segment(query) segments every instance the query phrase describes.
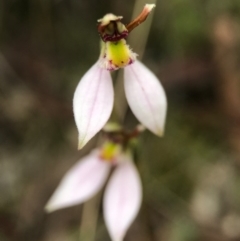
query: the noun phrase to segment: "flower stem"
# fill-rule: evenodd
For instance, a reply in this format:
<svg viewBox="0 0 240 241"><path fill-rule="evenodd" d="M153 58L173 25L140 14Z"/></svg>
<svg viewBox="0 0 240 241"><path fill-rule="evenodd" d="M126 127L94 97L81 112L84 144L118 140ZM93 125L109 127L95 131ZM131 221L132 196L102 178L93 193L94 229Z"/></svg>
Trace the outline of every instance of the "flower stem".
<svg viewBox="0 0 240 241"><path fill-rule="evenodd" d="M81 220L79 236L79 240L89 241L93 241L95 238L97 223L99 211L100 202L102 194L101 192L98 194L90 200L85 203L84 202Z"/></svg>

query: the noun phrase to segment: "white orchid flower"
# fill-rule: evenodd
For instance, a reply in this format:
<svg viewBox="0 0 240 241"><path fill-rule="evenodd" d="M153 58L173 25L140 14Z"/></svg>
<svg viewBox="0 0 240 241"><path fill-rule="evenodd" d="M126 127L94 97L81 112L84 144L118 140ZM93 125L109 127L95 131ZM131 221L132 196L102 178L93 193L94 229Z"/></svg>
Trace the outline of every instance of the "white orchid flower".
<svg viewBox="0 0 240 241"><path fill-rule="evenodd" d="M124 68L124 84L127 101L133 113L140 122L153 133L160 136L163 135L166 115L167 103L165 92L157 77L144 65L136 59L137 54L133 53L127 44L125 39L128 34L128 29L119 21L123 18L112 14L106 14L99 22L98 30L102 39L101 44L101 52L99 60L92 66L81 79L76 89L73 100L73 108L75 120L79 134L79 149L81 149L95 134L100 131L107 122L112 112L114 99L114 94L110 71L116 70L120 68ZM150 12L154 5L146 5L143 12Z"/></svg>
<svg viewBox="0 0 240 241"><path fill-rule="evenodd" d="M81 160L66 173L60 184L50 199L46 206L46 210L50 212L67 207L82 203L94 196L103 186L107 179L112 166L116 166L116 167L111 176L105 190L103 202L104 212L104 219L112 241L122 241L129 227L134 220L140 208L142 197L142 189L139 175L130 155L125 153L120 152L120 147L114 144L108 143L101 149L95 150Z"/></svg>

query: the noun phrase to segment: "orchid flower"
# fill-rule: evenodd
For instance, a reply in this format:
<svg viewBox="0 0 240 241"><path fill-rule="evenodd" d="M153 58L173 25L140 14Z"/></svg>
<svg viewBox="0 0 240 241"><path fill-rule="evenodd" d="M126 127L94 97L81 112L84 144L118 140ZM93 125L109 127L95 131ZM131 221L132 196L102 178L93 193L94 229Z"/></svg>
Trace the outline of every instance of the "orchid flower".
<svg viewBox="0 0 240 241"><path fill-rule="evenodd" d="M115 167L107 185L104 195L103 200L104 219L111 238L114 241L122 241L129 227L135 218L140 208L142 196L142 191L140 178L137 170L133 162L130 154L122 151L120 146L110 142L106 142L102 148L96 149L82 159L66 173L60 184L50 199L46 206L46 210L50 212L59 209L82 203L94 196L104 185L108 177L111 167Z"/></svg>
<svg viewBox="0 0 240 241"><path fill-rule="evenodd" d="M122 241L126 233L136 216L140 208L142 197L142 188L140 178L131 156L130 149L132 146L131 140L136 138L145 128L145 127L155 134L161 136L164 131L167 104L165 92L158 79L147 67L137 60L137 54L133 52L127 44L126 39L129 33L138 25L145 20L151 11L156 6L153 4L146 4L142 12L139 16L126 26L121 21L123 17L108 14L98 21L98 29L101 39L101 50L99 59L96 62L85 74L80 81L74 94L73 103L74 118L79 132L79 150L98 132L104 127L104 129L107 139L103 146L94 150L78 162L66 173L58 187L46 205L46 210L50 212L63 208L83 203L93 197L104 185L109 176L111 169L113 169L105 190L103 200L104 219L112 241ZM133 113L142 125L137 126L133 131L127 131L116 126L105 126L108 120L112 112L114 99L114 93L111 72L124 67L124 85L126 97L129 105Z"/></svg>
<svg viewBox="0 0 240 241"><path fill-rule="evenodd" d="M166 113L167 104L165 92L157 77L147 67L137 60L137 54L132 51L126 42L126 38L131 30L142 21L144 21L155 5L153 4L146 4L140 16L126 26L121 23L122 16L116 16L112 14L108 14L98 21L99 22L98 31L101 37L101 51L100 56L96 63L87 71L80 81L76 89L73 100L73 108L75 121L79 132L79 140L78 148L80 149L98 132L102 129L110 117L113 108L114 96L113 86L110 72L124 67L124 85L126 97L129 105L133 113L139 121L148 129L155 134L159 136L163 135Z"/></svg>

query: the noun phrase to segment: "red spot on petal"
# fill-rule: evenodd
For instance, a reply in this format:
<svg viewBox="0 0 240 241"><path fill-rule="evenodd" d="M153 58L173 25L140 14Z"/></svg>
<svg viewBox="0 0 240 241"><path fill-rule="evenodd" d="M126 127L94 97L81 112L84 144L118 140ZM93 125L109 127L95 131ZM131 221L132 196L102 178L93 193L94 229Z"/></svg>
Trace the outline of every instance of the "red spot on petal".
<svg viewBox="0 0 240 241"><path fill-rule="evenodd" d="M130 57L129 64L128 62L129 65L133 63L133 61Z"/></svg>

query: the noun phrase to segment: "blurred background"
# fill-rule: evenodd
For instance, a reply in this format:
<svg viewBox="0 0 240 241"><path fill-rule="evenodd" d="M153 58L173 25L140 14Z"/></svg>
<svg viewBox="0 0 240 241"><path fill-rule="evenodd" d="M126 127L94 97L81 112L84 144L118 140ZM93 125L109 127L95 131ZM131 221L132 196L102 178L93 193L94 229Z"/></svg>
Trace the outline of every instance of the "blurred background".
<svg viewBox="0 0 240 241"><path fill-rule="evenodd" d="M138 152L138 164L144 188L144 199L140 213L128 232L125 241L156 241L215 241L240 240L240 56L240 0L158 0L154 13L143 61L160 79L167 93L168 101L168 113L164 138L159 138L148 132L142 135ZM79 228L82 211L81 205L47 214L43 211L44 206L66 171L82 156L89 152L97 142L95 138L81 151L77 151L77 134L72 111L72 99L74 91L81 77L97 59L99 54L99 38L96 28L96 20L109 12L124 16L124 23L130 23L135 0L0 0L0 241L78 241ZM110 240L102 218L102 211L100 207L95 241ZM130 125L136 120L128 110L126 125ZM138 46L131 45L134 51ZM138 28L144 28L145 22Z"/></svg>

